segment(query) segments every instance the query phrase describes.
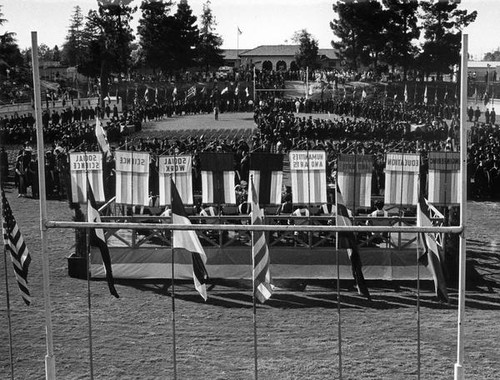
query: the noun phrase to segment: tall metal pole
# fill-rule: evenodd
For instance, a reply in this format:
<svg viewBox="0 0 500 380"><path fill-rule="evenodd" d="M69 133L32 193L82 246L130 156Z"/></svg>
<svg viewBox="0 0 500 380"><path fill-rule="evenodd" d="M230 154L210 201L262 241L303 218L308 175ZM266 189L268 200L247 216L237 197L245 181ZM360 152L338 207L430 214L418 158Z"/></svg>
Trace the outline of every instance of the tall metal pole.
<svg viewBox="0 0 500 380"><path fill-rule="evenodd" d="M45 173L44 150L40 84L38 55L37 32L31 31L32 43L32 59L33 77L37 138L38 169L39 179L40 211L41 256L42 260L43 290L44 298L46 333L46 346L47 352L45 358L45 364L46 380L55 380L55 360L53 348L53 339L51 309L49 277L49 259L47 251L47 228L45 224L47 220L46 191L45 184Z"/></svg>
<svg viewBox="0 0 500 380"><path fill-rule="evenodd" d="M466 208L467 200L467 184L466 180L467 156L467 138L466 121L467 99L467 83L468 61L468 34L462 34L461 72L460 116L460 163L461 182L460 221L461 227L463 228L460 234L459 247L459 284L457 334L457 361L454 367L454 380L464 380L464 371L463 367L464 351L464 334L465 300L466 270L466 236L465 231L467 212Z"/></svg>

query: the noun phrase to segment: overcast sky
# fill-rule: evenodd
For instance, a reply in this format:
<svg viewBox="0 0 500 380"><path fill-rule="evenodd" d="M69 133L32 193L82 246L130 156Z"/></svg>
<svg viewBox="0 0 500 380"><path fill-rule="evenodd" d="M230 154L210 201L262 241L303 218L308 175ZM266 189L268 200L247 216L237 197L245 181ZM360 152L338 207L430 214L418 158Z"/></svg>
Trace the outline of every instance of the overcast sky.
<svg viewBox="0 0 500 380"><path fill-rule="evenodd" d="M304 28L317 40L320 48L329 48L333 35L328 23L334 18L331 0L211 0L211 7L217 22L216 32L224 39L223 48L246 49L268 44L290 44L293 33ZM15 32L19 46L25 48L31 45L31 31L37 31L39 43L44 43L51 47L61 46L64 42L72 14L76 5L81 6L84 16L91 9L97 8L97 0L2 0L2 11L8 22L0 29L0 33L7 31ZM475 59L481 59L485 52L497 50L500 46L500 0L462 0L461 8L478 11L477 21L466 30L469 35L469 51ZM200 16L204 0L188 0L195 16ZM140 14L139 10L135 13L132 25L135 31ZM142 0L134 0L133 4L139 6ZM237 38L237 26L243 33Z"/></svg>

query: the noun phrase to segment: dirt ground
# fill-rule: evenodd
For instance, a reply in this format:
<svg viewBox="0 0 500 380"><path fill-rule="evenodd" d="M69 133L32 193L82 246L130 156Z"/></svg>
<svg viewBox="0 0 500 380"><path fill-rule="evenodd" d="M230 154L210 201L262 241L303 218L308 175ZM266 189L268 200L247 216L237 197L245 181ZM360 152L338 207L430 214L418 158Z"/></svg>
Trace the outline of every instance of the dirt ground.
<svg viewBox="0 0 500 380"><path fill-rule="evenodd" d="M336 288L322 284L310 285L303 291L277 290L269 302L257 308L259 379L339 379L339 319L341 323L342 379L416 379L418 371L417 348L417 291L414 284L386 285L368 283L374 299L370 303L346 287L342 287L339 314ZM118 282L119 299L112 298L104 281L90 281L93 359L94 379L173 379L172 296L168 283L148 283L137 281ZM215 286L205 304L191 283L176 285L175 298L177 379L254 379L253 319L251 291L242 287ZM469 273L474 283L467 292L465 328L465 373L467 379L500 379L500 330L496 324L500 308L499 281L500 265L498 227L500 223L500 203L469 201L467 238ZM66 229L52 229L47 232L55 361L58 379L90 379L89 330L87 281L70 278L67 273L67 258L73 250L74 232ZM9 186L6 193L33 258L30 268L29 283L33 298L32 306L25 306L17 290L11 263L7 263L7 277L10 294L15 379L44 379L45 329L39 223L39 201L31 198L17 198L17 191ZM421 290L421 360L420 371L422 379L451 379L456 358L457 328L457 289L450 288L451 305L434 302L429 286ZM4 262L2 258L0 268L0 379L9 379L10 373ZM52 220L70 220L71 212L64 201L48 201L48 217Z"/></svg>

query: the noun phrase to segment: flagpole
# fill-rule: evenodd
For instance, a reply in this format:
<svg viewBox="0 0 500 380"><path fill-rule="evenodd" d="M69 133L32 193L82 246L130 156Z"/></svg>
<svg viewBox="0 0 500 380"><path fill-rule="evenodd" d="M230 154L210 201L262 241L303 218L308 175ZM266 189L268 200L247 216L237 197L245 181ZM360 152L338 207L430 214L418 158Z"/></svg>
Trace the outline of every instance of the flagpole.
<svg viewBox="0 0 500 380"><path fill-rule="evenodd" d="M418 243L417 246L417 264L416 262L417 268L417 306L416 304L417 310L417 380L420 380L421 372L421 333L420 326L421 328L420 319L420 269L419 262Z"/></svg>
<svg viewBox="0 0 500 380"><path fill-rule="evenodd" d="M11 380L14 380L15 376L14 375L13 348L12 343L13 342L12 333L11 313L10 306L10 297L8 280L7 259L7 251L5 243L4 246L4 272L5 276L6 294L7 317L8 321L8 328L9 350L9 360L11 372ZM2 216L3 214L3 205L0 205L2 209ZM3 191L3 186L2 189Z"/></svg>
<svg viewBox="0 0 500 380"><path fill-rule="evenodd" d="M177 369L176 346L176 329L175 306L175 280L174 282L175 257L174 230L171 230L171 283L171 289L172 287L171 295L172 303L171 301L172 313L171 319L172 323L172 340L173 358L173 362L174 380L178 379L177 378ZM171 188L170 197L171 208L172 206L172 190ZM175 170L175 148L174 150L174 172ZM170 183L172 185L172 175Z"/></svg>
<svg viewBox="0 0 500 380"><path fill-rule="evenodd" d="M336 235L337 239L336 240L336 248L337 284L337 297L338 331L338 348L339 370L339 380L342 380L342 347L341 324L341 317L340 284L340 274L339 253L339 249L338 244L339 238L339 234L337 231Z"/></svg>
<svg viewBox="0 0 500 380"><path fill-rule="evenodd" d="M467 89L468 45L468 34L462 34L461 71L460 122L460 161L461 183L460 224L464 230L460 233L459 248L459 281L457 335L457 361L454 367L454 380L463 380L465 379L463 366L464 352L464 332L465 304L466 262L466 240L465 229L467 213L466 206L467 202L466 181L467 157L467 149L466 140L467 136L466 125Z"/></svg>
<svg viewBox="0 0 500 380"><path fill-rule="evenodd" d="M90 379L93 380L94 378L93 363L93 348L92 329L91 306L91 297L90 274L91 253L90 242L90 228L86 228L86 233L87 263L86 267L87 289L88 313L88 323L89 345L89 352L90 374ZM86 158L85 161L86 186L87 200L87 221L88 219L88 205L89 201L88 196L89 192L90 184L88 176L88 162ZM87 152L85 148L84 155L87 159Z"/></svg>
<svg viewBox="0 0 500 380"><path fill-rule="evenodd" d="M45 184L45 173L44 150L40 86L38 52L37 32L31 31L32 47L33 84L34 86L37 141L38 165L39 179L40 211L40 225L41 247L43 286L45 316L46 338L45 374L47 380L51 380L55 379L55 360L53 346L53 337L50 293L49 270L49 259L47 251L47 228L45 224L47 220L46 191Z"/></svg>
<svg viewBox="0 0 500 380"><path fill-rule="evenodd" d="M254 231L251 232L252 246L252 250L251 254L252 258L252 282L253 316L253 327L254 349L254 379L258 380L258 351L257 346L258 342L257 335L257 314L256 301L255 270L255 258L253 252L255 246L255 242ZM253 193L254 190L253 179L253 174L250 177L250 187ZM253 225L253 218L250 219ZM256 211L252 209L252 212Z"/></svg>

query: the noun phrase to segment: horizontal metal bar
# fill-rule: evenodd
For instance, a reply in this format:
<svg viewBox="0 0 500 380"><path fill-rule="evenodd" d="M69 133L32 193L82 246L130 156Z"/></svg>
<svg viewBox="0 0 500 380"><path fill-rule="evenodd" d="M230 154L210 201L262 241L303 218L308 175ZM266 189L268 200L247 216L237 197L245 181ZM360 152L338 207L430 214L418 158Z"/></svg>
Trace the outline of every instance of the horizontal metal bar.
<svg viewBox="0 0 500 380"><path fill-rule="evenodd" d="M366 232L421 233L461 233L464 229L460 226L445 227L431 226L424 227L410 226L330 226L308 225L253 225L231 224L193 224L189 225L183 224L151 223L128 223L106 222L97 223L93 222L53 221L45 221L46 228L92 228L115 229L130 229L134 230L139 229L174 230L200 230L204 231L208 230L229 231L241 230L242 231L269 231L273 232L284 231L321 232Z"/></svg>

